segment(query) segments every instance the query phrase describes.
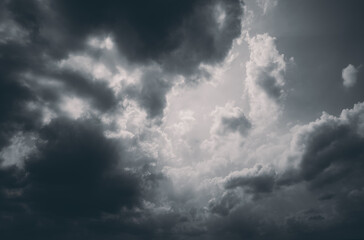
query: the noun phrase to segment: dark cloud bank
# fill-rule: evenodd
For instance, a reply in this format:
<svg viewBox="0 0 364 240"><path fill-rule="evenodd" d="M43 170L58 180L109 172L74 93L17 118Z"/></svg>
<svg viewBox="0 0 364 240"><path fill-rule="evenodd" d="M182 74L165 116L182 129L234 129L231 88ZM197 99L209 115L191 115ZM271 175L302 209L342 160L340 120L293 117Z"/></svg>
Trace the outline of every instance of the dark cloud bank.
<svg viewBox="0 0 364 240"><path fill-rule="evenodd" d="M229 176L224 183L225 193L209 205L207 209L192 209L184 212L174 208L167 213L158 213L144 206L143 201L156 202L158 198L153 191L165 177L151 169L148 158L135 164L133 157L124 150L131 144L104 137L104 127L97 115L73 120L63 115L56 106L65 92L84 98L102 114L111 112L122 98L126 96L135 99L151 118L161 115L166 104L165 95L173 85L166 76L181 74L191 81L203 73L198 67L200 63L216 64L223 60L231 46L233 39L239 36L242 11L241 3L237 0L219 1L134 1L62 1L2 0L1 5L1 22L8 27L1 31L0 56L0 149L9 146L11 137L18 132L37 134L36 151L27 156L22 166L1 166L0 171L0 239L308 239L362 239L364 235L362 228L364 217L363 161L364 157L363 105L359 104L339 117L325 116L313 123L303 126L297 136L297 141L302 150L297 167L281 174L260 165L248 173L240 172ZM161 67L161 73L149 72L144 75L139 86L126 90L125 96L115 96L106 84L92 81L75 72L56 69L49 63L66 58L69 53L86 50L85 42L88 37L96 34L112 35L120 52L133 64L142 66L153 63ZM244 117L222 119L226 129L244 134L251 126ZM46 124L42 123L41 106L46 106L54 110L57 116ZM222 24L216 21L215 9L218 4L226 13L225 20ZM44 79L53 79L61 84L59 89L38 83ZM316 204L306 204L300 198L302 191L316 200ZM24 83L24 78L30 74L34 79L31 86ZM242 196L255 200L243 204ZM40 108L29 108L28 103L33 103ZM132 165L134 170L127 170Z"/></svg>

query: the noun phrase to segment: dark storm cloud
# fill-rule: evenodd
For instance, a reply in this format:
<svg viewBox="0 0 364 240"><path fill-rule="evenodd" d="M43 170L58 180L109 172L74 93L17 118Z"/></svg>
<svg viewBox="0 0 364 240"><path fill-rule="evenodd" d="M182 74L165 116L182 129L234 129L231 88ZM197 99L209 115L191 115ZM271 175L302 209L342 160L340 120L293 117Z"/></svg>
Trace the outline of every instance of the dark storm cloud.
<svg viewBox="0 0 364 240"><path fill-rule="evenodd" d="M259 165L229 174L224 180L224 187L230 192L226 192L219 198L215 198L209 202L209 211L221 217L210 217L206 224L213 227L206 234L233 239L297 239L360 239L364 233L361 227L364 220L364 209L361 203L364 199L363 183L364 136L363 127L364 103L358 103L352 109L344 109L339 117L325 114L319 119L295 130L294 142L300 151L299 164L296 169L290 169L277 173L267 166ZM275 213L280 201L287 201L282 214ZM247 193L253 195L253 202L244 202ZM242 190L243 195L237 193ZM306 200L298 196L305 196Z"/></svg>
<svg viewBox="0 0 364 240"><path fill-rule="evenodd" d="M48 48L53 56L65 56L70 51L79 49L89 35L102 34L112 34L120 50L131 62L144 63L155 61L169 71L186 74L193 74L197 69L200 63L217 63L225 57L232 44L232 40L239 36L241 28L242 3L238 0L221 1L217 0L209 1L204 0L192 1L173 1L163 0L136 2L132 1L115 2L110 0L77 2L68 0L64 1L46 1L42 2L32 1L12 0L7 5L15 20L23 27L34 34L38 41L52 41L57 46L51 46L52 42L44 42L44 47ZM225 17L218 21L220 14Z"/></svg>
<svg viewBox="0 0 364 240"><path fill-rule="evenodd" d="M206 225L207 233L204 239L229 239L233 240L244 239L249 239L253 240L258 239L285 239L284 233L277 222L272 221L261 212L253 206L258 206L258 204L245 204L245 206L241 206L234 209L228 215L224 216L216 216L210 217L207 221ZM261 206L259 203L259 207Z"/></svg>
<svg viewBox="0 0 364 240"><path fill-rule="evenodd" d="M144 65L152 63L156 63L166 72L172 73L172 76L164 76L163 81L157 80L153 77L145 77L141 82L140 91L134 91L135 98L141 106L145 108L150 117L160 116L165 106L165 95L173 84L173 74L181 74L185 76L187 81L195 82L200 74L207 74L199 69L200 64L214 64L222 61L231 47L233 39L239 36L241 28L242 4L239 0L219 1L170 1L164 0L136 2L132 1L115 2L110 0L104 1L86 1L82 2L68 1L39 1L10 0L1 2L4 24L8 27L3 27L1 46L6 51L1 56L4 68L1 74L3 79L12 74L13 80L2 80L2 84L9 81L14 86L12 98L17 95L16 99L4 99L4 102L17 102L35 100L47 105L59 101L60 89L51 89L40 85L38 79L32 82L40 91L36 92L26 90L20 83L20 74L27 72L38 78L50 78L59 80L67 87L63 90L85 98L102 111L110 110L117 101L105 84L90 81L76 72L55 70L50 65L68 56L71 52L90 51L86 45L86 40L93 36L104 35L110 35L116 43L117 48L131 63ZM28 93L27 100L22 97L25 93L15 94L19 90Z"/></svg>
<svg viewBox="0 0 364 240"><path fill-rule="evenodd" d="M173 1L163 0L138 2L132 1L115 2L110 0L98 1L76 2L68 0L64 1L51 1L50 6L59 15L68 36L78 36L78 39L70 39L74 42L84 41L86 36L100 32L112 33L120 50L130 61L144 63L151 61L155 61L169 71L185 74L191 74L196 71L200 63L215 63L223 60L231 46L232 40L240 34L240 24L242 13L241 3L237 0L221 1L216 0L212 1L201 0L197 1ZM217 20L219 14L217 7L221 8L225 15L225 20L221 24Z"/></svg>
<svg viewBox="0 0 364 240"><path fill-rule="evenodd" d="M350 239L356 239L361 237L364 233L359 226L364 222L364 208L358 203L364 199L363 189L364 185L363 171L364 147L363 123L364 107L364 103L358 103L351 109L344 109L339 117L335 117L324 113L321 118L315 121L301 127L296 134L296 140L299 148L303 150L298 169L289 173L286 177L291 177L291 182L283 183L293 186L301 181L307 185L309 191L315 198L321 202L315 206L321 210L317 210L297 214L287 219L287 227L295 237L298 233L297 239L301 239L304 236L313 236L318 239L322 238L339 239L345 238Z"/></svg>
<svg viewBox="0 0 364 240"><path fill-rule="evenodd" d="M148 160L136 160L125 152L123 143L104 137L104 128L98 119L86 119L72 120L65 117L60 108L64 97L75 97L85 101L100 114L111 111L123 99L128 97L136 101L147 113L150 118L162 116L166 103L166 95L173 85L172 78L181 74L188 81L197 79L200 74L207 74L199 71L200 64L216 64L223 60L231 47L233 39L239 36L241 28L242 4L239 0L219 1L169 1L163 0L138 2L132 1L67 1L1 0L0 65L0 148L7 146L11 137L20 132L29 132L37 136L36 151L26 158L23 167L0 167L0 237L6 239L36 238L41 239L76 239L80 238L99 239L147 239L174 238L173 227L187 220L180 214L172 212L164 213L153 213L143 207L144 201L159 199L154 190L164 176L148 167ZM92 52L86 42L90 37L110 35L121 54L132 64L143 67L152 63L161 70L143 72L139 83L123 91L117 97L107 84L74 70L60 68L58 63L69 57L71 53L87 53L95 57L98 53ZM50 123L44 123L44 106L55 113ZM227 125L239 129L235 122L227 121ZM132 166L128 171L123 168Z"/></svg>
<svg viewBox="0 0 364 240"><path fill-rule="evenodd" d="M364 166L363 162L364 156L364 148L363 121L364 107L363 102L355 105L352 109L343 110L339 117L335 117L325 114L318 120L304 127L299 134L299 141L304 147L300 168L300 177L307 183L310 190L322 203L326 207L330 206L335 209L336 215L331 215L329 209L325 210L320 214L327 217L320 220L329 226L322 230L321 234L328 235L336 235L338 239L347 236L354 239L364 234L360 227L364 219L364 208L358 203L364 199L363 188L364 179L363 176Z"/></svg>
<svg viewBox="0 0 364 240"><path fill-rule="evenodd" d="M26 160L25 167L29 184L25 190L25 196L34 207L49 214L71 216L98 216L103 212L115 212L123 206L130 207L138 204L138 182L131 174L124 172L119 164L123 161L122 157L116 143L111 140L106 139L97 123L57 119L40 131L40 145L37 153Z"/></svg>
<svg viewBox="0 0 364 240"><path fill-rule="evenodd" d="M0 206L1 236L5 238L13 235L12 239L20 239L39 236L39 239L56 239L64 237L73 239L83 232L87 235L90 231L97 236L97 229L104 229L111 237L113 231L115 235L127 232L133 233L138 226L129 221L129 217L136 218L140 217L133 209L137 207L142 208L141 202L145 192L143 187L156 181L154 178L142 178L140 173L127 171L123 169L129 160L121 143L115 140L105 138L98 120L72 120L62 118L54 120L39 131L38 151L27 158L23 168L13 167L0 167ZM105 237L104 233L100 232L100 238ZM104 224L110 223L109 230ZM112 230L113 226L121 228ZM93 225L95 230L88 229ZM147 226L144 231L150 231ZM106 220L103 216L109 216Z"/></svg>
<svg viewBox="0 0 364 240"><path fill-rule="evenodd" d="M38 113L26 108L25 103L35 99L35 97L30 90L19 82L19 71L33 67L37 62L37 58L33 56L34 50L25 48L18 44L11 43L4 45L0 44L0 124L0 148L6 145L13 132L23 128L27 129L31 129L38 125L37 118Z"/></svg>
<svg viewBox="0 0 364 240"><path fill-rule="evenodd" d="M41 126L42 116L41 109L37 108L33 109L29 107L30 103L40 106L43 104L50 106L54 111L58 111L57 107L63 95L75 95L92 103L93 107L103 112L110 110L117 104L117 100L112 91L102 82L91 81L77 73L64 70L57 70L53 71L52 67L48 67L47 60L50 60L42 56L42 47L36 44L29 43L29 46L21 43L9 42L0 46L1 53L0 56L0 118L0 148L6 146L8 141L15 132L20 131L36 131ZM57 88L46 82L58 82Z"/></svg>
<svg viewBox="0 0 364 240"><path fill-rule="evenodd" d="M360 173L363 169L362 159L364 158L364 140L362 124L363 110L363 102L354 106L354 108L349 110L344 110L338 118L325 114L318 120L312 123L301 130L298 140L304 145L304 152L302 156L301 164L300 168L303 179L309 182L313 188L320 188L326 185L335 184L346 179L361 179Z"/></svg>
<svg viewBox="0 0 364 240"><path fill-rule="evenodd" d="M95 81L81 75L81 74L67 70L53 73L48 77L55 78L59 81L64 84L64 91L68 93L85 99L90 101L93 107L94 107L102 112L106 112L116 106L120 100L115 96L113 91L109 88L105 82ZM63 93L58 90L55 91L55 94L61 95ZM47 90L51 93L52 88Z"/></svg>

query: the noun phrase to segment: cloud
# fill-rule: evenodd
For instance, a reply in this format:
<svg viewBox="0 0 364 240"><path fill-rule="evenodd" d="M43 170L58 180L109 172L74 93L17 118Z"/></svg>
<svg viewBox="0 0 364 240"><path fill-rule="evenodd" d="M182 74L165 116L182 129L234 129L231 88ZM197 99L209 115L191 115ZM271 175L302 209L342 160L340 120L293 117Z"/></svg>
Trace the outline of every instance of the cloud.
<svg viewBox="0 0 364 240"><path fill-rule="evenodd" d="M115 143L105 138L97 124L91 121L75 121L56 119L40 131L40 141L45 143L39 143L38 152L33 156L29 156L25 163L25 168L28 173L27 179L29 184L24 196L34 203L34 208L59 216L97 216L104 212L115 212L123 206L131 207L138 203L139 192L137 179L127 172L123 172L120 165L123 160Z"/></svg>
<svg viewBox="0 0 364 240"><path fill-rule="evenodd" d="M146 172L148 161L140 162L144 170L136 168L131 171L125 170L131 161L121 141L106 138L103 134L100 122L94 119L86 119L72 120L64 118L59 118L52 121L41 129L37 141L37 150L27 156L22 167L10 166L0 168L0 179L2 179L0 189L0 208L5 208L0 215L2 237L13 235L15 239L21 239L25 236L36 234L42 239L71 235L75 236L83 231L89 231L89 227L93 225L97 228L103 228L107 222L117 225L121 228L126 227L128 220L118 223L119 216L135 215L133 208L143 208L142 199L148 195L148 186L153 184L160 179L149 170ZM17 225L23 222L27 227L21 232L16 232ZM37 226L32 224L28 221L41 223ZM77 227L73 229L72 222L76 223ZM13 219L11 222L7 221L9 217Z"/></svg>
<svg viewBox="0 0 364 240"><path fill-rule="evenodd" d="M287 67L287 63L283 54L280 54L275 45L275 38L270 36L266 33L264 34L260 34L253 37L246 36L246 40L249 44L250 58L246 65L245 93L250 105L250 112L249 116L254 120L256 119L261 121L268 113L270 117L273 115L279 115L280 107L278 103L284 97L285 93L284 89L285 83L284 74Z"/></svg>
<svg viewBox="0 0 364 240"><path fill-rule="evenodd" d="M92 239L112 239L119 238L160 239L170 235L175 225L185 221L180 214L170 209L169 190L159 190L159 183L165 181L163 176L155 167L154 156L160 158L158 168L162 166L163 151L157 132L149 122L154 118L162 118L164 109L167 103L165 96L174 84L175 78L184 78L186 82L200 74L200 64L216 64L223 60L231 46L233 39L240 34L240 19L242 11L239 1L187 2L172 4L167 1L146 2L143 8L133 3L89 2L87 9L81 4L64 1L29 1L16 0L4 2L4 8L9 11L6 28L0 33L7 38L1 42L0 70L1 78L0 133L1 162L0 170L0 209L0 234L2 238L22 239L27 236L43 239L62 239L84 237ZM35 136L28 145L33 149L20 148L16 136ZM218 6L224 18L217 19L215 12ZM141 71L131 82L128 78L137 70ZM16 26L16 31L10 32L10 26ZM114 83L120 78L116 90ZM20 154L12 154L18 150Z"/></svg>
<svg viewBox="0 0 364 240"><path fill-rule="evenodd" d="M362 147L364 143L364 102L356 104L352 109L344 109L338 117L333 116L325 113L317 120L301 126L295 129L292 140L292 144L298 163L294 171L287 170L288 175L294 179L288 184L292 186L303 183L306 185L309 192L313 197L319 200L315 208L319 210L304 217L297 215L288 221L288 226L298 233L303 231L306 234L322 234L322 236L342 236L346 235L355 236L364 234L358 227L363 220L364 209L357 203L363 199L363 180L362 173L364 169L362 162L364 156L364 152ZM350 224L347 224L348 219L350 219Z"/></svg>
<svg viewBox="0 0 364 240"><path fill-rule="evenodd" d="M212 118L212 124L209 131L210 135L207 139L203 140L200 146L201 150L203 150L202 155L204 158L199 170L201 172L213 174L218 177L223 173L230 172L232 166L237 159L240 159L243 151L242 147L246 142L253 127L249 119L246 117L241 108L236 106L234 102L228 102L223 106L216 106L214 110L209 114Z"/></svg>
<svg viewBox="0 0 364 240"><path fill-rule="evenodd" d="M303 179L310 182L312 188L320 188L326 185L334 184L345 179L360 178L358 171L361 171L362 166L360 160L364 156L364 152L361 147L364 142L364 103L358 103L351 109L344 109L339 117L335 117L325 113L317 120L301 127L297 132L294 138L296 149L302 153L302 158L300 164L300 168Z"/></svg>
<svg viewBox="0 0 364 240"><path fill-rule="evenodd" d="M209 201L209 210L213 213L215 213L223 216L227 216L232 209L241 201L237 195L233 192L231 191L227 191L229 192L224 192L220 199L213 199Z"/></svg>
<svg viewBox="0 0 364 240"><path fill-rule="evenodd" d="M276 173L275 173L274 169L261 165L257 165L253 168L247 169L243 169L243 170L230 173L225 179L225 189L233 189L237 187L241 187L251 193L256 194L267 192L271 192L275 184L275 177Z"/></svg>
<svg viewBox="0 0 364 240"><path fill-rule="evenodd" d="M166 78L159 70L146 70L143 74L140 80L140 83L138 84L128 86L125 90L125 95L132 99L136 100L136 101L141 107L145 109L147 113L150 118L160 117L163 116L163 111L167 103L166 99L166 95L172 86L170 82Z"/></svg>
<svg viewBox="0 0 364 240"><path fill-rule="evenodd" d="M243 112L241 108L234 106L234 102L229 102L223 107L217 107L211 114L214 118L214 122L211 128L211 133L223 136L223 135L227 135L231 133L239 133L242 137L246 136L249 130L253 126L250 122L246 117Z"/></svg>
<svg viewBox="0 0 364 240"><path fill-rule="evenodd" d="M358 69L356 68L351 64L350 63L347 67L342 70L342 72L343 86L349 88L349 87L353 87L356 83L357 81Z"/></svg>
<svg viewBox="0 0 364 240"><path fill-rule="evenodd" d="M328 238L339 239L343 237L352 238L362 236L363 232L360 228L363 218L364 209L359 203L364 198L362 173L363 168L362 160L364 156L363 146L364 142L364 103L358 103L351 109L344 109L338 117L324 113L318 120L292 128L291 152L290 161L296 161L296 164L287 165L285 169L277 169L274 165L258 164L253 167L232 172L220 180L226 192L214 197L209 204L209 209L213 214L218 214L220 218L209 217L207 221L214 229L209 229L208 234L227 236L232 239L238 239L244 236L250 239L302 239L303 236L315 239ZM285 209L280 213L276 212L277 209ZM233 228L238 221L240 227Z"/></svg>
<svg viewBox="0 0 364 240"><path fill-rule="evenodd" d="M75 3L71 1L60 1L44 2L42 7L36 0L26 2L18 0L8 4L10 10L15 16L21 26L42 37L52 39L57 45L59 49L53 48L49 50L56 56L66 56L69 52L81 47L86 38L94 34L112 34L118 48L131 62L146 63L153 61L159 63L165 70L186 74L193 74L198 68L200 63L212 64L222 61L231 47L232 40L240 35L242 10L241 2L237 0L222 1L218 0L211 1L186 1L178 3L161 0L151 2L143 1L143 8L138 4L130 2L116 3L110 0L104 1L88 1L86 9L83 3ZM220 19L220 15L216 15L216 8L226 17ZM45 24L45 29L38 30L41 23Z"/></svg>
<svg viewBox="0 0 364 240"><path fill-rule="evenodd" d="M10 108L19 109L29 102L36 106L36 110L42 113L45 107L55 116L61 114L57 106L66 97L80 97L101 112L112 111L125 94L138 102L146 111L150 118L161 118L166 105L165 96L174 84L176 77L183 77L186 83L199 81L199 76L207 76L201 65L214 65L223 61L232 46L233 40L239 36L241 28L240 22L243 12L240 0L220 1L186 1L178 3L163 0L143 2L143 8L138 4L130 2L116 3L112 1L88 1L86 9L83 3L75 3L71 1L32 1L14 0L3 2L1 33L5 38L1 42L2 54L1 58L2 64L1 74L4 78L2 89L7 89L8 95L3 95L3 102L8 102L9 112L14 113ZM120 68L119 64L123 64L128 73L135 69L156 66L160 72L157 78L155 73L143 73L140 80L134 83L135 91L119 94L121 86L115 83ZM49 86L48 82L57 82L57 87ZM1 115L7 116L5 108ZM28 121L38 120L35 116ZM8 126L9 134L14 131ZM17 124L15 131L21 130ZM24 116L31 116L28 111ZM9 119L13 126L15 122ZM9 137L3 133L5 139Z"/></svg>
<svg viewBox="0 0 364 240"><path fill-rule="evenodd" d="M246 60L245 96L249 103L239 100L237 104L219 95L211 101L204 94L213 86L206 84L173 106L166 97L171 90L196 84L214 74L225 81L218 85L225 91L236 87L236 80L226 85L227 81L240 75L240 67L223 66L223 72L216 68L227 56L235 39L241 35L243 6L240 0L224 0L115 2L110 0L81 2L66 0L11 0L0 3L0 213L0 238L7 239L107 239L316 239L354 238L362 235L364 193L362 184L364 131L363 102L343 111L339 117L325 114L318 120L305 124L301 123L287 132L291 125L274 121L282 115L288 85L284 75L290 61L278 50L275 38L267 34L244 37L248 45L238 44L229 58ZM276 2L258 1L264 12ZM191 103L202 107L187 106L182 102L187 98L196 99ZM176 107L172 111L170 118L164 118L165 109ZM227 60L226 65L236 66L237 61ZM230 102L220 107L215 107L221 100ZM205 113L215 108L210 115Z"/></svg>

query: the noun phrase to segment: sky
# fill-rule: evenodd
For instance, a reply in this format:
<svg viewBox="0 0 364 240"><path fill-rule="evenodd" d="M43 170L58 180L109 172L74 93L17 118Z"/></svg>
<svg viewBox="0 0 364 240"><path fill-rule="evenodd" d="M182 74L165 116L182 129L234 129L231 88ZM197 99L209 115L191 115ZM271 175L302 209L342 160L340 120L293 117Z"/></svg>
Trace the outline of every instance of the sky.
<svg viewBox="0 0 364 240"><path fill-rule="evenodd" d="M207 240L323 239L352 240L364 238L364 79L364 2L360 0L163 0L127 1L17 0L0 0L0 239L39 239L142 240L146 239Z"/></svg>

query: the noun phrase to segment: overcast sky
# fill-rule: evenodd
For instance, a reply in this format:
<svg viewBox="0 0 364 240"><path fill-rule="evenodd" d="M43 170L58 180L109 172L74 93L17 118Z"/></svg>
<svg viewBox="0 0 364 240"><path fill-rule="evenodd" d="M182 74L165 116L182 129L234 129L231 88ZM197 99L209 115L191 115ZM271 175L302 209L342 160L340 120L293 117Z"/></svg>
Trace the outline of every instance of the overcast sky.
<svg viewBox="0 0 364 240"><path fill-rule="evenodd" d="M172 0L135 1L12 0L0 0L0 239L32 239L49 240L80 239L103 240L126 239L130 240L159 239L247 240L302 239L364 239L364 58L364 2L360 0Z"/></svg>

